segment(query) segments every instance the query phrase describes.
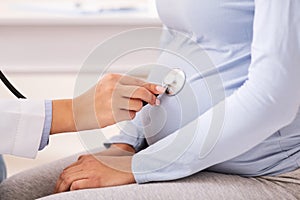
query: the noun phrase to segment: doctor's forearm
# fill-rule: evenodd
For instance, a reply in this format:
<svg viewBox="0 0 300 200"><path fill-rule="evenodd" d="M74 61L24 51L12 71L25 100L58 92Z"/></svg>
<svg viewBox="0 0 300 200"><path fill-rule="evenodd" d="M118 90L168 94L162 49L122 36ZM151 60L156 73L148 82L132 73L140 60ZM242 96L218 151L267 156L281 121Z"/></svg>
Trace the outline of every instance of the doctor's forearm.
<svg viewBox="0 0 300 200"><path fill-rule="evenodd" d="M50 134L54 134L68 132L75 132L76 130L76 128L73 115L72 101L71 99L67 99L65 100L53 100L52 103L52 122Z"/></svg>

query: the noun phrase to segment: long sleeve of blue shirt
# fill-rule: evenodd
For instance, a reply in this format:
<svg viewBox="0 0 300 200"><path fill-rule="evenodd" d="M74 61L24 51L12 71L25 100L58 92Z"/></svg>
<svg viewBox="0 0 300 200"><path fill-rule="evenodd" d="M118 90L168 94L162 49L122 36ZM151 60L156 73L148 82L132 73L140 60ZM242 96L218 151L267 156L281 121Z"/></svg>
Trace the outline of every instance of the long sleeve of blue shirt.
<svg viewBox="0 0 300 200"><path fill-rule="evenodd" d="M49 142L49 138L52 122L52 101L48 100L46 100L45 103L45 117L44 126L43 130L40 144L39 149L39 150L43 150L48 144Z"/></svg>
<svg viewBox="0 0 300 200"><path fill-rule="evenodd" d="M255 10L253 27L253 38L251 42L251 60L246 81L230 95L187 124L176 131L163 137L143 150L134 155L132 163L132 169L137 183L172 180L188 176L205 169L234 158L257 146L277 131L293 122L299 109L300 99L300 81L299 77L300 73L300 41L300 15L298 11L300 2L296 0L254 0ZM139 149L143 139L140 131L134 136L121 134L122 139L115 142L124 143L130 138L130 144ZM176 23L182 23L177 20L172 26L176 27ZM244 23L242 15L238 20ZM164 20L171 20L165 16ZM202 37L204 44L206 37ZM221 120L214 116L221 116ZM243 4L233 5L239 7ZM111 143L116 141L113 137ZM237 3L232 0L232 4ZM228 2L227 6L232 6ZM242 9L247 10L246 6Z"/></svg>

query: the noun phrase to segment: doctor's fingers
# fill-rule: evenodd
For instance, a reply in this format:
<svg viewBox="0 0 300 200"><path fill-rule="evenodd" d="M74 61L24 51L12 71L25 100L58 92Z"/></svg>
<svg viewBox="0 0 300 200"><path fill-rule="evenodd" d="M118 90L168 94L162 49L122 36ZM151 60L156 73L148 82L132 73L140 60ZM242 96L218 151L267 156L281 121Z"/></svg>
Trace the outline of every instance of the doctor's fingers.
<svg viewBox="0 0 300 200"><path fill-rule="evenodd" d="M119 79L119 83L123 85L127 85L136 86L142 87L146 89L152 93L155 94L161 94L165 92L165 88L162 87L158 85L151 83L149 83L134 77L124 75Z"/></svg>
<svg viewBox="0 0 300 200"><path fill-rule="evenodd" d="M119 122L123 121L130 120L134 119L136 115L136 112L134 111L130 111L122 109L121 109L118 111L113 113L114 120L116 123Z"/></svg>
<svg viewBox="0 0 300 200"><path fill-rule="evenodd" d="M119 104L118 107L122 110L126 110L131 111L138 112L143 108L143 104L142 100L136 99L132 99L125 97L124 97L120 99L118 103Z"/></svg>
<svg viewBox="0 0 300 200"><path fill-rule="evenodd" d="M152 83L147 83L142 86L143 87L150 91L154 94L158 95L159 94L163 94L166 90L167 89L163 87Z"/></svg>
<svg viewBox="0 0 300 200"><path fill-rule="evenodd" d="M122 75L119 79L119 83L124 85L128 85L143 86L146 82L138 78L131 76L126 75Z"/></svg>
<svg viewBox="0 0 300 200"><path fill-rule="evenodd" d="M118 89L119 92L118 93L123 97L131 98L134 99L138 99L146 102L150 104L151 105L155 105L156 103L156 99L157 99L155 95L151 92L145 88L144 87L134 86L126 86L124 85L119 88Z"/></svg>

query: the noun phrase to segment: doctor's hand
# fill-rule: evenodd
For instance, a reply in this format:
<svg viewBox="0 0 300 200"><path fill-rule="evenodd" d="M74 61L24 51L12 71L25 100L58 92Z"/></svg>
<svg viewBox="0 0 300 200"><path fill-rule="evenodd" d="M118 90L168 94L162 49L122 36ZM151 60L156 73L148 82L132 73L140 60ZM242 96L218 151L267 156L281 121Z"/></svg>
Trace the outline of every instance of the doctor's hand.
<svg viewBox="0 0 300 200"><path fill-rule="evenodd" d="M163 87L148 83L136 78L128 76L124 76L117 74L107 74L98 83L98 84L80 96L75 98L72 100L59 100L53 101L53 115L51 131L52 134L66 132L103 128L121 121L133 119L137 112L141 110L143 106L143 102L147 102L151 105L159 105L159 101L156 97L156 95L164 93L166 91Z"/></svg>

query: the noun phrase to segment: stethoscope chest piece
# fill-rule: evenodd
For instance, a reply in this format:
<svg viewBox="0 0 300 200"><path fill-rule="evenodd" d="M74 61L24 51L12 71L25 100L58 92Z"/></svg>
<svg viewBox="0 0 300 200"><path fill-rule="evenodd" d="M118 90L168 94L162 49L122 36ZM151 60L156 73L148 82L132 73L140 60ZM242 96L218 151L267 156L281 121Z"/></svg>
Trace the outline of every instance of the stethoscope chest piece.
<svg viewBox="0 0 300 200"><path fill-rule="evenodd" d="M186 78L185 73L180 69L174 68L176 69L172 69L165 77L162 84L166 89L166 91L165 93L170 96L172 96L176 95L181 91L184 86Z"/></svg>

